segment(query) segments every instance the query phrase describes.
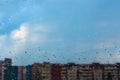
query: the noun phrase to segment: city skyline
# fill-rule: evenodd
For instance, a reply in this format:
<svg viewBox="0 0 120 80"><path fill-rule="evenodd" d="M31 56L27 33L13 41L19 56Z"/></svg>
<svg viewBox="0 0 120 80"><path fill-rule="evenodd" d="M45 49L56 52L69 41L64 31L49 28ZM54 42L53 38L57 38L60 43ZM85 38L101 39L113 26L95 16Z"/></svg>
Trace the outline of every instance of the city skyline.
<svg viewBox="0 0 120 80"><path fill-rule="evenodd" d="M120 18L120 9L119 11L120 5L120 1L118 0L84 0L29 0L18 0L20 1L12 0L0 0L0 59L4 59L6 57L12 58L14 62L13 63L13 64L18 65L22 65L31 64L34 62L41 62L48 61L54 63L65 63L69 62L80 63L90 63L94 62L107 63L115 63L120 62L120 22L119 24Z"/></svg>
<svg viewBox="0 0 120 80"><path fill-rule="evenodd" d="M0 59L0 79L3 80L120 80L120 63L112 64L102 64L98 63L84 64L67 63L65 64L53 63L55 64L48 62L38 63L34 63L30 65L22 66L24 65L12 65L12 59L8 58L5 58L5 59L1 61Z"/></svg>

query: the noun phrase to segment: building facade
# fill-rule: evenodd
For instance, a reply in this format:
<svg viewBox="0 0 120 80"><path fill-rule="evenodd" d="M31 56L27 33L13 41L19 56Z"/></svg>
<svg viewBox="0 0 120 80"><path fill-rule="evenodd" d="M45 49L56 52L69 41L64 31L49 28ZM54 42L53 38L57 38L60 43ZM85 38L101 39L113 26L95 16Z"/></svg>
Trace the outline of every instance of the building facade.
<svg viewBox="0 0 120 80"><path fill-rule="evenodd" d="M13 66L12 64L12 60L8 58L4 59L6 60L0 61L0 80L120 80L120 63L112 64L102 64L98 63L86 64L77 64L73 63L63 64L52 64L48 62L40 63L35 63L31 65L23 66Z"/></svg>
<svg viewBox="0 0 120 80"><path fill-rule="evenodd" d="M60 80L60 64L52 64L52 80Z"/></svg>
<svg viewBox="0 0 120 80"><path fill-rule="evenodd" d="M42 64L38 63L34 63L32 66L32 80L42 80L42 75L41 77L42 71Z"/></svg>
<svg viewBox="0 0 120 80"><path fill-rule="evenodd" d="M24 66L18 66L18 80L27 80L23 77L26 76L26 67Z"/></svg>
<svg viewBox="0 0 120 80"><path fill-rule="evenodd" d="M48 62L44 62L42 65L42 71L41 76L41 80L51 80L52 79L52 75L50 74L52 74L51 69L51 64Z"/></svg>
<svg viewBox="0 0 120 80"><path fill-rule="evenodd" d="M67 80L67 64L61 64L60 67L60 80Z"/></svg>
<svg viewBox="0 0 120 80"><path fill-rule="evenodd" d="M27 66L26 67L26 80L31 80L32 78L32 67L33 66L29 65Z"/></svg>
<svg viewBox="0 0 120 80"><path fill-rule="evenodd" d="M79 65L78 66L78 73L79 75L78 80L93 80L93 70L91 65L89 64L81 64Z"/></svg>
<svg viewBox="0 0 120 80"><path fill-rule="evenodd" d="M73 63L69 63L67 66L67 79L70 80L78 80L78 74L77 76L78 70L78 66L77 65Z"/></svg>

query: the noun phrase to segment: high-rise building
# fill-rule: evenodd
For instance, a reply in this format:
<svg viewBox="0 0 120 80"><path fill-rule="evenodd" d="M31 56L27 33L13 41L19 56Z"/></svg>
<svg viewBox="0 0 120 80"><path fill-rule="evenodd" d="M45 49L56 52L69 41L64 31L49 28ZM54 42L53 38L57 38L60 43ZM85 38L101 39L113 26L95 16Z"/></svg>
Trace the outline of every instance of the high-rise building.
<svg viewBox="0 0 120 80"><path fill-rule="evenodd" d="M118 80L120 80L120 63L116 63L116 65L118 73L117 72L118 76Z"/></svg>
<svg viewBox="0 0 120 80"><path fill-rule="evenodd" d="M4 80L11 80L12 78L12 73L11 75L12 71L12 66L6 66L4 72Z"/></svg>
<svg viewBox="0 0 120 80"><path fill-rule="evenodd" d="M12 66L11 75L11 80L18 80L18 67L16 66Z"/></svg>
<svg viewBox="0 0 120 80"><path fill-rule="evenodd" d="M60 80L60 64L52 64L52 75L51 73L52 77L52 80Z"/></svg>
<svg viewBox="0 0 120 80"><path fill-rule="evenodd" d="M33 65L23 66L13 66L12 64L12 60L8 58L7 57L4 61L0 61L0 80L120 80L120 63L112 64L102 64L98 63L86 64L77 64L73 63L63 64L52 64L48 62L40 63L34 63Z"/></svg>
<svg viewBox="0 0 120 80"><path fill-rule="evenodd" d="M0 79L2 80L6 80L4 79L5 77L5 72L7 68L7 67L12 66L12 59L8 58L4 58L6 59L4 61L0 61Z"/></svg>
<svg viewBox="0 0 120 80"><path fill-rule="evenodd" d="M107 77L111 75L112 80L118 80L118 70L116 64L104 64L104 68L103 72L104 70L103 74L104 72L103 78L104 76L104 80L107 80L109 78Z"/></svg>
<svg viewBox="0 0 120 80"><path fill-rule="evenodd" d="M27 70L25 65L23 68L23 80L26 80L26 74Z"/></svg>
<svg viewBox="0 0 120 80"><path fill-rule="evenodd" d="M32 80L41 80L42 76L41 77L42 69L42 64L38 63L34 63L32 66Z"/></svg>
<svg viewBox="0 0 120 80"><path fill-rule="evenodd" d="M33 66L29 65L27 66L26 67L26 80L31 80L32 76L32 67Z"/></svg>
<svg viewBox="0 0 120 80"><path fill-rule="evenodd" d="M3 61L0 61L0 80L2 80L2 67Z"/></svg>
<svg viewBox="0 0 120 80"><path fill-rule="evenodd" d="M78 77L77 72L78 68L76 64L72 63L69 63L67 67L67 79L70 80L78 80Z"/></svg>
<svg viewBox="0 0 120 80"><path fill-rule="evenodd" d="M18 66L18 80L26 80L26 67L24 66Z"/></svg>
<svg viewBox="0 0 120 80"><path fill-rule="evenodd" d="M52 77L51 72L51 64L48 62L44 62L42 65L42 71L41 76L41 80L51 80Z"/></svg>
<svg viewBox="0 0 120 80"><path fill-rule="evenodd" d="M18 67L16 66L6 66L5 70L4 71L4 80L18 80Z"/></svg>
<svg viewBox="0 0 120 80"><path fill-rule="evenodd" d="M12 66L12 59L8 58L5 58L4 63L5 66Z"/></svg>
<svg viewBox="0 0 120 80"><path fill-rule="evenodd" d="M79 80L93 80L93 73L92 66L89 64L80 64L79 66L78 64L78 68L79 74L78 72L79 76Z"/></svg>
<svg viewBox="0 0 120 80"><path fill-rule="evenodd" d="M60 67L60 79L63 80L67 80L67 64L61 64Z"/></svg>
<svg viewBox="0 0 120 80"><path fill-rule="evenodd" d="M101 64L97 63L93 63L92 66L93 72L94 78L93 76L94 80L104 80L103 76L103 72L104 66Z"/></svg>

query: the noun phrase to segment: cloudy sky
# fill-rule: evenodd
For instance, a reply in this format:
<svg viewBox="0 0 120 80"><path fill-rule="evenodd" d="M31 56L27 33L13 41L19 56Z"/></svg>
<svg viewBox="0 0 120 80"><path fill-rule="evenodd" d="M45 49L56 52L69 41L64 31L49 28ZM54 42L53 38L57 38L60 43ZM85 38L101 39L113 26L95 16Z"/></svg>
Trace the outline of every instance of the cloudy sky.
<svg viewBox="0 0 120 80"><path fill-rule="evenodd" d="M119 6L120 2L119 0L0 0L0 58L1 60L7 57L13 59L13 64L18 65L26 65L31 64L35 62L38 62L49 61L53 63L66 63L68 62L83 63L99 62L104 63L111 63L120 62L120 4Z"/></svg>

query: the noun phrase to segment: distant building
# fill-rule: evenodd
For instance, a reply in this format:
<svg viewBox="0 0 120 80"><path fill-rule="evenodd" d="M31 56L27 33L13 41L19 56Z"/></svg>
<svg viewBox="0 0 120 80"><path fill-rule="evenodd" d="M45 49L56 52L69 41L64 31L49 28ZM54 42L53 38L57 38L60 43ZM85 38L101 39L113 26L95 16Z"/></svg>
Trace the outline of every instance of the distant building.
<svg viewBox="0 0 120 80"><path fill-rule="evenodd" d="M44 80L51 80L52 77L51 72L51 64L49 62L45 62L42 64L42 68L41 79Z"/></svg>
<svg viewBox="0 0 120 80"><path fill-rule="evenodd" d="M12 66L6 66L4 72L4 80L12 80Z"/></svg>
<svg viewBox="0 0 120 80"><path fill-rule="evenodd" d="M70 80L78 80L78 77L77 72L78 68L76 64L72 63L69 63L67 67L67 79Z"/></svg>
<svg viewBox="0 0 120 80"><path fill-rule="evenodd" d="M27 66L26 67L26 80L31 80L32 76L32 67L33 66L29 65Z"/></svg>
<svg viewBox="0 0 120 80"><path fill-rule="evenodd" d="M91 65L89 64L80 64L79 66L78 64L78 68L79 74L78 72L79 76L79 80L93 80L93 70Z"/></svg>
<svg viewBox="0 0 120 80"><path fill-rule="evenodd" d="M104 68L103 72L104 70L103 74L104 73L103 77L104 75L104 80L108 80L109 79L108 76L110 77L110 74L112 79L113 80L118 80L118 70L116 64L104 64Z"/></svg>
<svg viewBox="0 0 120 80"><path fill-rule="evenodd" d="M5 70L8 66L12 66L12 59L8 58L4 58L6 59L4 61L0 61L0 80L6 80L4 79L5 77Z"/></svg>
<svg viewBox="0 0 120 80"><path fill-rule="evenodd" d="M101 64L97 63L93 63L91 67L92 67L93 73L93 79L96 80L104 80L103 73L104 66Z"/></svg>
<svg viewBox="0 0 120 80"><path fill-rule="evenodd" d="M25 66L13 66L12 64L12 60L8 58L7 57L4 61L0 61L0 80L120 80L120 63L112 64L102 64L98 63L86 64L77 64L73 63L63 64L52 64L48 62L40 63L35 63L31 65Z"/></svg>
<svg viewBox="0 0 120 80"><path fill-rule="evenodd" d="M61 64L60 69L60 79L63 80L67 80L67 65L65 64Z"/></svg>
<svg viewBox="0 0 120 80"><path fill-rule="evenodd" d="M2 80L2 67L3 61L0 61L0 80Z"/></svg>
<svg viewBox="0 0 120 80"><path fill-rule="evenodd" d="M60 64L52 64L52 75L51 73L52 77L52 80L60 80Z"/></svg>
<svg viewBox="0 0 120 80"><path fill-rule="evenodd" d="M11 80L18 80L18 67L16 66L12 66L11 75Z"/></svg>
<svg viewBox="0 0 120 80"><path fill-rule="evenodd" d="M20 80L27 80L27 70L26 66L18 66L18 75L17 79Z"/></svg>
<svg viewBox="0 0 120 80"><path fill-rule="evenodd" d="M12 66L12 59L8 58L5 58L4 63L5 66Z"/></svg>
<svg viewBox="0 0 120 80"><path fill-rule="evenodd" d="M25 65L23 68L23 80L26 80L26 74L27 70Z"/></svg>
<svg viewBox="0 0 120 80"><path fill-rule="evenodd" d="M120 63L116 63L116 66L118 70L117 69L118 73L117 72L118 75L118 80L120 80Z"/></svg>
<svg viewBox="0 0 120 80"><path fill-rule="evenodd" d="M42 71L42 64L38 63L34 63L32 66L32 77L31 75L32 79L33 80L41 80L42 76L41 77Z"/></svg>
<svg viewBox="0 0 120 80"><path fill-rule="evenodd" d="M109 72L108 71L106 80L113 80L112 77L111 73ZM118 79L113 79L116 80Z"/></svg>
<svg viewBox="0 0 120 80"><path fill-rule="evenodd" d="M16 66L6 66L6 69L4 71L4 80L18 80L18 67Z"/></svg>

